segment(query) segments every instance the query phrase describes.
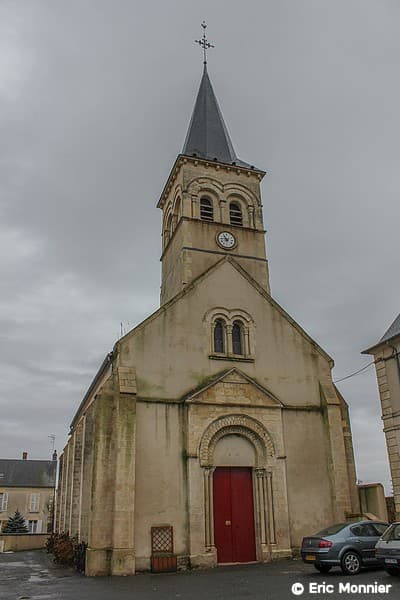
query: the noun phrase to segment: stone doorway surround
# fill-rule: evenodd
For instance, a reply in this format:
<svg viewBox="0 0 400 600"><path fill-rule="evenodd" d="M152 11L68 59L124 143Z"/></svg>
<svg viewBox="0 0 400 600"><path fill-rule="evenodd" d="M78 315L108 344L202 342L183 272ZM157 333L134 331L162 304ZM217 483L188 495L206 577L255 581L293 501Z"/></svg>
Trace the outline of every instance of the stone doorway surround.
<svg viewBox="0 0 400 600"><path fill-rule="evenodd" d="M197 402L188 407L188 462L190 562L192 566L209 567L217 565L217 556L214 539L213 490L213 474L216 467L215 451L219 442L230 436L239 436L251 445L254 457L252 463L247 465L252 467L257 561L268 562L275 556L290 556L289 523L281 411L281 406L272 403L262 409L256 408L242 407L243 412L236 407L216 406L211 407L201 402ZM261 419L269 424L268 430Z"/></svg>

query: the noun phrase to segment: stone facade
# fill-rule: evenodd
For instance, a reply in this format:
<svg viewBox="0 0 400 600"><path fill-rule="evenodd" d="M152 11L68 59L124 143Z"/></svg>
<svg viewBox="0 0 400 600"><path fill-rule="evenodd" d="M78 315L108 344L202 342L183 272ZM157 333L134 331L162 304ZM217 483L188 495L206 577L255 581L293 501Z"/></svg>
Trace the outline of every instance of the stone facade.
<svg viewBox="0 0 400 600"><path fill-rule="evenodd" d="M28 460L25 452L22 460L14 459L0 459L0 533L4 528L9 517L13 517L17 509L24 518L30 533L34 534L47 533L51 529L53 524L55 485L56 479L57 457L55 452L52 461L40 460Z"/></svg>
<svg viewBox="0 0 400 600"><path fill-rule="evenodd" d="M265 173L236 159L229 164L188 154L178 156L158 204L163 212L163 232L161 308L117 342L93 381L72 422L70 439L61 457L57 513L57 530L68 529L88 543L87 575L128 574L150 568L152 549L151 531L153 527L173 526L174 549L179 568L215 566L218 562L214 485L215 470L243 468L251 473L255 555L258 562L289 555L300 545L303 536L359 511L352 443L347 405L331 381L332 360L270 296L267 255L265 244L260 184ZM232 242L228 249L220 241L221 232ZM219 124L221 136L227 133Z"/></svg>
<svg viewBox="0 0 400 600"><path fill-rule="evenodd" d="M392 480L396 518L400 520L400 331L388 329L395 335L383 336L382 340L376 345L363 352L374 356L378 387L382 410L382 417Z"/></svg>

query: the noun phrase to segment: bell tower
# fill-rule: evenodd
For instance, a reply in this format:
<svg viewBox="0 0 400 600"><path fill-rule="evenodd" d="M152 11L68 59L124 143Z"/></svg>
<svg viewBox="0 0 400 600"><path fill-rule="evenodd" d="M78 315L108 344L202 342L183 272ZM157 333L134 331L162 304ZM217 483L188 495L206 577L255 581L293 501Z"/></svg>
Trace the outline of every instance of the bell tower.
<svg viewBox="0 0 400 600"><path fill-rule="evenodd" d="M176 159L158 203L163 212L162 233L162 264L161 305L168 301L224 256L232 256L266 291L270 292L260 189L260 184L265 172L239 159L235 152L207 72L207 64L204 60L204 70L182 153Z"/></svg>

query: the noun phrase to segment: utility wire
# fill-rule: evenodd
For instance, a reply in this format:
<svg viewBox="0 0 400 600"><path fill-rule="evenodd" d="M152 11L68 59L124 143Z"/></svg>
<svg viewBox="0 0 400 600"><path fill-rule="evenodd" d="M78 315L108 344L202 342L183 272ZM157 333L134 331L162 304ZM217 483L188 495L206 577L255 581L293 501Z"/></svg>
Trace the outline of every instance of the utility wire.
<svg viewBox="0 0 400 600"><path fill-rule="evenodd" d="M362 372L375 363L375 361L373 361L371 362L362 368L355 372L347 376L340 379L334 381L333 383L335 384L345 380L354 376Z"/></svg>

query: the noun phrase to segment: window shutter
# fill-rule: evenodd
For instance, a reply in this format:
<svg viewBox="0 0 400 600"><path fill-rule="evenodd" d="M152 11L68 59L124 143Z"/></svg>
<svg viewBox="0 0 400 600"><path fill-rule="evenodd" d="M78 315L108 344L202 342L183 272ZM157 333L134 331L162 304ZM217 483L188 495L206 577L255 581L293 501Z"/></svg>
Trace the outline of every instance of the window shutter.
<svg viewBox="0 0 400 600"><path fill-rule="evenodd" d="M7 511L8 501L8 493L5 492L0 494L0 511Z"/></svg>
<svg viewBox="0 0 400 600"><path fill-rule="evenodd" d="M42 531L42 520L38 520L37 523L36 533L41 533Z"/></svg>
<svg viewBox="0 0 400 600"><path fill-rule="evenodd" d="M38 512L39 510L40 493L32 493L30 496L29 512Z"/></svg>

